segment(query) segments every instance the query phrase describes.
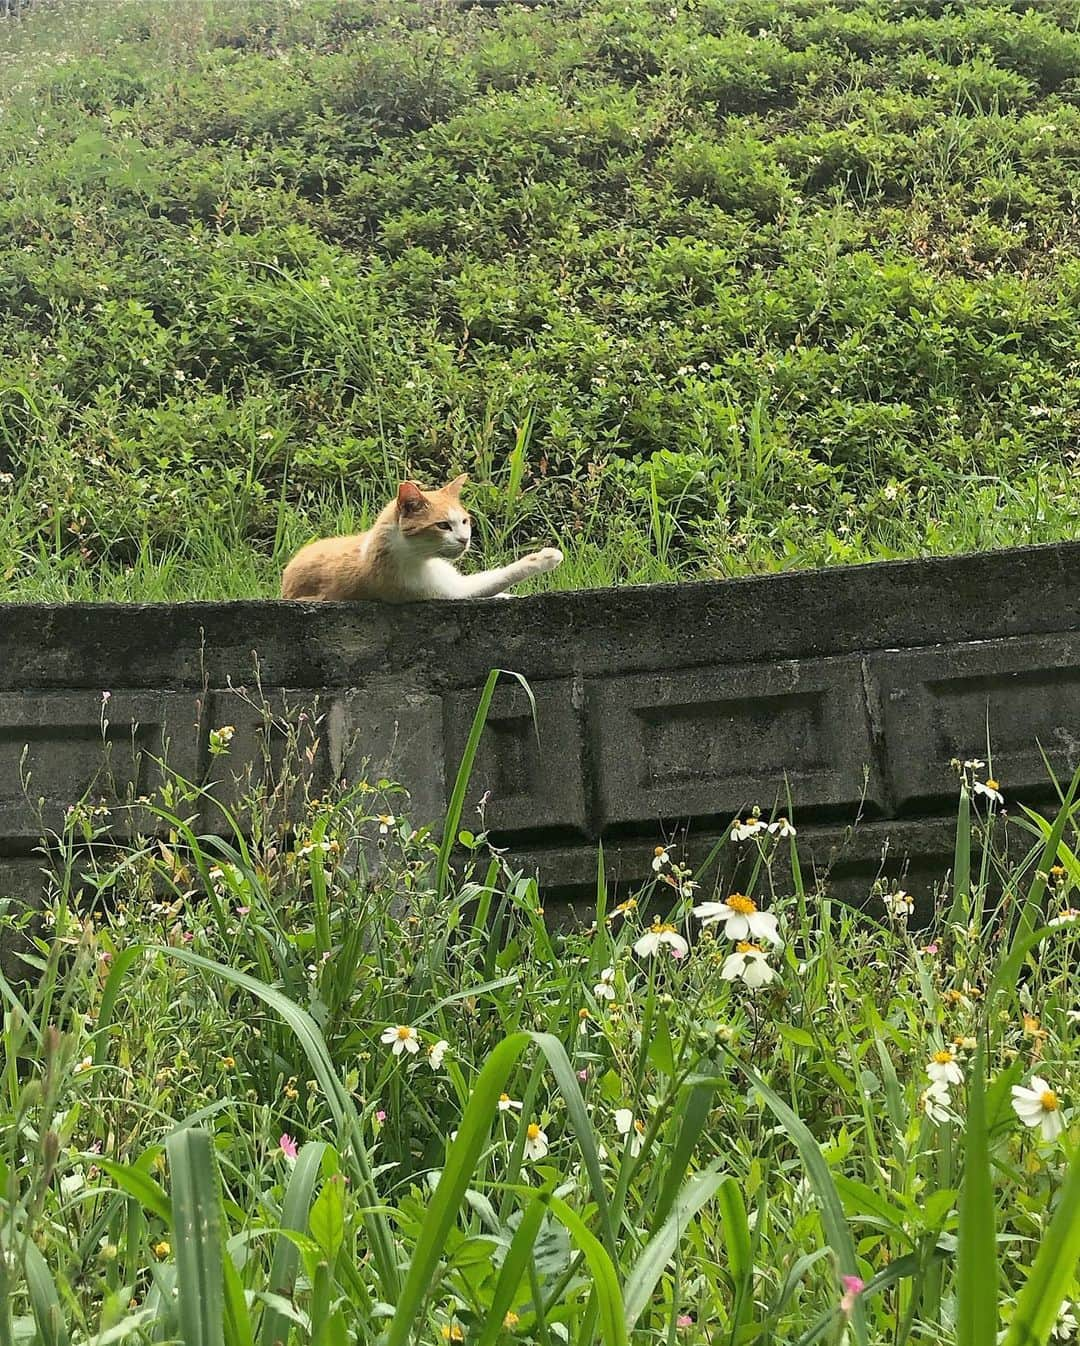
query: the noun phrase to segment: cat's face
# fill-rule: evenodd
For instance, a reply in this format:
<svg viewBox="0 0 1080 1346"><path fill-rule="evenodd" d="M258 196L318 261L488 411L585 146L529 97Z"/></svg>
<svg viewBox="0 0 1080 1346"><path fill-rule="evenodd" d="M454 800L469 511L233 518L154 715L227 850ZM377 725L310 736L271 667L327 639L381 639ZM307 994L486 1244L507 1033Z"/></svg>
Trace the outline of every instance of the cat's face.
<svg viewBox="0 0 1080 1346"><path fill-rule="evenodd" d="M463 555L471 542L471 522L468 512L461 504L460 492L467 479L464 473L437 491L425 491L413 482L405 482L400 485L397 498L398 529L412 547L428 556L452 559Z"/></svg>

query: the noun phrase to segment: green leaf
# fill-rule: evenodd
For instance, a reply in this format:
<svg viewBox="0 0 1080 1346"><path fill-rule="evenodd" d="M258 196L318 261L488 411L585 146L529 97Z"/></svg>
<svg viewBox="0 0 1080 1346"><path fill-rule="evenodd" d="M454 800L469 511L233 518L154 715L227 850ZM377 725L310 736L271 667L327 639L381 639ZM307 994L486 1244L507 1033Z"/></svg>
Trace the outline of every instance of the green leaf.
<svg viewBox="0 0 1080 1346"><path fill-rule="evenodd" d="M69 1337L55 1283L43 1256L32 1240L25 1239L22 1248L23 1265L31 1309L41 1346L68 1346Z"/></svg>
<svg viewBox="0 0 1080 1346"><path fill-rule="evenodd" d="M334 1174L328 1178L310 1211L309 1224L310 1232L331 1267L336 1260L344 1238L344 1183L341 1175Z"/></svg>
<svg viewBox="0 0 1080 1346"><path fill-rule="evenodd" d="M284 1230L299 1233L306 1229L313 1190L319 1175L321 1162L327 1147L322 1142L310 1142L301 1149L286 1188L281 1220L283 1232L277 1238L271 1266L269 1285L272 1296L289 1300L293 1292L299 1257L295 1244L285 1235ZM289 1329L287 1316L269 1300L260 1325L259 1346L274 1346L275 1341L286 1341Z"/></svg>
<svg viewBox="0 0 1080 1346"><path fill-rule="evenodd" d="M723 1160L717 1160L706 1169L694 1174L682 1188L667 1219L643 1250L625 1282L624 1291L624 1319L627 1331L631 1332L648 1303L657 1283L675 1252L689 1222L725 1181L721 1167Z"/></svg>
<svg viewBox="0 0 1080 1346"><path fill-rule="evenodd" d="M602 1339L610 1346L627 1346L626 1316L614 1263L600 1242L588 1229L579 1215L561 1199L552 1196L549 1200L552 1212L564 1226L585 1257L591 1275L592 1287L599 1310Z"/></svg>
<svg viewBox="0 0 1080 1346"><path fill-rule="evenodd" d="M797 1115L761 1078L753 1069L743 1064L725 1048L733 1063L754 1085L770 1109L783 1125L788 1135L798 1149L809 1180L818 1199L823 1229L836 1257L839 1273L856 1277L859 1273L853 1239L845 1218L842 1204L829 1168L813 1135ZM856 1300L851 1322L858 1346L868 1346L865 1317L860 1301Z"/></svg>
<svg viewBox="0 0 1080 1346"><path fill-rule="evenodd" d="M995 1346L998 1322L998 1277L993 1186L985 1112L985 1066L984 1047L981 1041L972 1066L968 1095L964 1171L960 1196L956 1282L957 1310L956 1336L957 1346Z"/></svg>
<svg viewBox="0 0 1080 1346"><path fill-rule="evenodd" d="M1080 1257L1080 1151L1072 1159L1064 1185L1027 1280L1018 1296L1015 1312L1002 1346L1046 1346L1062 1305L1070 1289Z"/></svg>
<svg viewBox="0 0 1080 1346"><path fill-rule="evenodd" d="M147 1174L137 1166L123 1165L100 1156L95 1156L94 1163L113 1180L120 1189L136 1200L145 1208L163 1220L167 1225L171 1224L172 1212L168 1198L162 1188Z"/></svg>
<svg viewBox="0 0 1080 1346"><path fill-rule="evenodd" d="M526 1272L543 1219L548 1207L546 1194L541 1194L529 1203L514 1234L502 1266L483 1328L477 1346L493 1346L503 1330L505 1315L514 1307L514 1296Z"/></svg>
<svg viewBox="0 0 1080 1346"><path fill-rule="evenodd" d="M172 1187L172 1236L176 1266L177 1306L184 1346L224 1346L224 1231L220 1189L212 1138L206 1131L188 1127L169 1136L166 1143Z"/></svg>

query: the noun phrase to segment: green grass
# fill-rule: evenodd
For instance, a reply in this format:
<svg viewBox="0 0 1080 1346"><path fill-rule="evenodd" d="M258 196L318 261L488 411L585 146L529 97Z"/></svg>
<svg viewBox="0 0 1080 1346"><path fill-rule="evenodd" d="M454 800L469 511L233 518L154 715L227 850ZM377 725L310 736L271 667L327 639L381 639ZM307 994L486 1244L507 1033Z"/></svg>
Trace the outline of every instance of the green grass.
<svg viewBox="0 0 1080 1346"><path fill-rule="evenodd" d="M1075 537L1080 517L1073 459L1080 429L1074 334L1080 321L1080 254L1073 216L1080 187L1080 28L1073 0L842 0L593 0L527 9L381 0L40 1L0 29L0 600L170 599L273 595L284 559L312 534L358 527L407 472L428 483L469 470L484 561L556 540L569 560L546 584L574 587L749 573Z"/></svg>
<svg viewBox="0 0 1080 1346"><path fill-rule="evenodd" d="M795 838L761 833L740 845L756 905L777 915L783 946L768 953L775 979L757 993L720 975L735 947L723 924L703 925L690 908L731 895L708 870L691 891L675 845L628 909L599 879L596 910L572 928L544 927L542 890L474 837L471 865L448 871L430 831L412 825L402 793L361 783L303 803L297 826L282 825L283 793L253 792L220 816L224 837L197 836L181 821L210 801L197 786L174 777L149 804L162 835L109 841L125 811L78 805L43 863L58 874L16 985L4 982L4 1070L0 1101L0 1341L228 1343L592 1343L854 1343L941 1346L1027 1346L1071 1339L1066 1307L1079 1296L1080 1150L1074 1101L1080 1082L1075 972L1080 922L1043 923L1074 902L1080 871L1072 791L1056 820L1026 814L1007 823L968 787L961 818L980 872L955 899L946 875L924 929L888 916L880 882L858 912L803 886ZM1053 1139L1023 1125L1010 1105L1010 1089L1039 1077L1055 1092L1065 1129ZM959 1068L942 1117L925 1111L928 1065L946 1047ZM655 914L690 941L684 958L635 948ZM397 1025L417 1034L419 1052L392 1054ZM0 924L9 938L25 923L13 905ZM541 1129L547 1152L530 1152L529 1127ZM844 1310L845 1276L864 1284Z"/></svg>

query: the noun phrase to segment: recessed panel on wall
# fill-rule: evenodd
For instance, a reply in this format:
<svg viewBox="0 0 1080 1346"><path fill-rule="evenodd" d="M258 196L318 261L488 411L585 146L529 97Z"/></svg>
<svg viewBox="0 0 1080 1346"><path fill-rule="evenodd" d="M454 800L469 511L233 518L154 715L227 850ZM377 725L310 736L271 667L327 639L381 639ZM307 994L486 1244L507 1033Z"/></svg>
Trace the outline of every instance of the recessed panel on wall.
<svg viewBox="0 0 1080 1346"><path fill-rule="evenodd" d="M866 812L876 812L880 797L858 659L836 659L746 667L720 667L598 680L588 685L590 731L597 768L600 815L605 826L730 814L755 804L769 810L787 777L796 810L825 809L854 814L865 794Z"/></svg>
<svg viewBox="0 0 1080 1346"><path fill-rule="evenodd" d="M1057 775L1068 778L1080 762L1080 632L917 651L895 651L869 657L868 666L879 690L893 793L901 810L919 809L957 795L957 775L951 760L982 759L1000 782L1006 796L1020 792L1033 797L1053 791L1040 746Z"/></svg>
<svg viewBox="0 0 1080 1346"><path fill-rule="evenodd" d="M474 831L480 822L474 808L484 795L486 825L495 832L516 832L547 828L564 828L584 832L588 826L578 685L572 678L529 683L535 704L535 720L528 693L518 684L508 682L496 689L473 769L462 826ZM482 691L478 688L446 696L446 777L448 788L452 788Z"/></svg>
<svg viewBox="0 0 1080 1346"><path fill-rule="evenodd" d="M325 792L334 781L329 748L330 722L336 698L331 693L312 690L242 688L210 691L204 700L202 742L206 795L203 811L203 825L212 832L231 831L231 823L219 805L231 811L259 796L261 815L296 821L303 815L304 799ZM216 730L222 750L215 754L210 750L210 737Z"/></svg>
<svg viewBox="0 0 1080 1346"><path fill-rule="evenodd" d="M188 780L197 774L196 698L189 692L114 691L0 692L0 838L34 844L44 828L54 831L61 829L67 809L85 799L111 809L107 827L115 834L161 829L144 809L130 810L125 801L154 793L162 782L161 759Z"/></svg>

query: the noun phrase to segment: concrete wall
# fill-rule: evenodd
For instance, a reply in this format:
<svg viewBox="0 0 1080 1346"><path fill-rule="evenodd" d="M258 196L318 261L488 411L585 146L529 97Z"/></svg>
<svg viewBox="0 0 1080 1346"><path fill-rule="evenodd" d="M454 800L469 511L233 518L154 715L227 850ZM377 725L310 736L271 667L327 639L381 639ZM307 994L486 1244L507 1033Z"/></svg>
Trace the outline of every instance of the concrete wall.
<svg viewBox="0 0 1080 1346"><path fill-rule="evenodd" d="M316 786L358 772L363 758L411 787L415 823L440 817L483 682L492 666L523 673L535 693L541 736L537 746L526 696L510 679L498 692L473 781L472 800L490 790L488 820L496 838L555 889L586 889L593 882L597 841L604 842L609 872L622 882L645 876L656 840L688 825L687 852L702 856L733 815L756 803L768 810L789 780L807 866L831 867L840 890L857 895L879 869L896 879L915 892L942 875L952 850L956 781L950 758L985 757L988 720L998 776L1010 802L1050 798L1039 745L1062 774L1080 761L1080 543L961 557L729 581L409 607L244 603L161 606L11 606L0 608L0 892L32 893L40 883L37 841L94 782L102 763L102 693L106 691L111 767L121 789L150 790L165 738L172 768L229 793L229 771L262 757L263 713L234 689L258 685L283 722L293 722L316 701L323 718L311 774ZM229 759L210 759L207 730L226 723L238 728Z"/></svg>

